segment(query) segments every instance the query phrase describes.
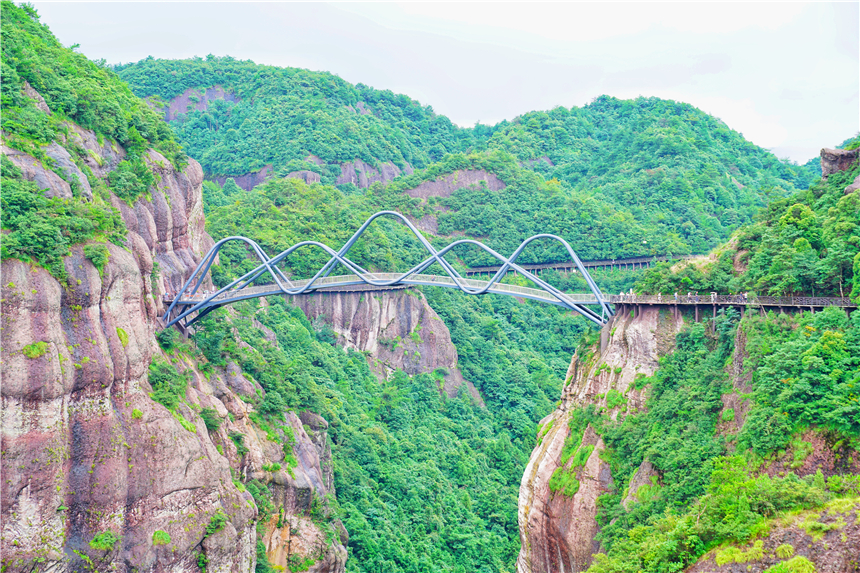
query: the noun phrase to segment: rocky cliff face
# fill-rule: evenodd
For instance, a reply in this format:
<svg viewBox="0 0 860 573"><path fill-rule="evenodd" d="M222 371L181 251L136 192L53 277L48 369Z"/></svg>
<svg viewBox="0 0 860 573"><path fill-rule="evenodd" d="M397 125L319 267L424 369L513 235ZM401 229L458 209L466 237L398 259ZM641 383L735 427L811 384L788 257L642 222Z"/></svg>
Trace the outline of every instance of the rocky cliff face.
<svg viewBox="0 0 860 573"><path fill-rule="evenodd" d="M386 184L402 173L408 174L412 174L413 171L411 166L407 164L402 171L398 166L390 162L380 162L376 168L359 159L355 159L352 163L347 163L341 164L341 174L336 181L336 185L351 183L360 188L366 188L377 182Z"/></svg>
<svg viewBox="0 0 860 573"><path fill-rule="evenodd" d="M655 307L644 307L636 317L619 313L605 329L608 340L602 352L597 344L582 354L575 355L568 371L559 407L541 422L538 443L526 467L519 492L519 521L521 549L517 562L518 573L551 573L584 571L590 565L592 554L600 550L594 539L599 530L596 520L597 498L608 490L612 480L608 464L599 458L605 444L589 425L582 434L577 445L589 454L581 467L572 467L576 455L562 464L562 451L566 441L571 435L571 414L575 409L591 404L607 409L607 394L613 389L626 398L626 406L618 406L610 412L614 419L623 407L630 412L644 405L643 393L632 386L639 375L650 376L656 370L660 356L672 349L675 336L683 324L683 320ZM552 492L549 480L558 469L575 472L580 488L572 495L566 495L563 490ZM647 483L654 473L647 461L634 477L628 495L633 497L638 486Z"/></svg>
<svg viewBox="0 0 860 573"><path fill-rule="evenodd" d="M860 545L860 498L835 500L827 504L823 511L805 511L789 515L773 523L767 535L762 538L740 546L731 546L710 551L694 565L687 569L687 573L761 573L767 571L807 571L821 573L853 573L860 569L857 549Z"/></svg>
<svg viewBox="0 0 860 573"><path fill-rule="evenodd" d="M221 86L217 85L203 89L190 88L169 102L159 102L152 98L148 98L148 103L154 108L163 112L166 121L175 120L181 114L186 114L192 111L203 111L207 110L211 101L216 100L225 100L231 102L235 102L239 101L238 96L226 90Z"/></svg>
<svg viewBox="0 0 860 573"><path fill-rule="evenodd" d="M292 297L291 303L301 308L311 320L321 320L333 328L343 346L368 353L369 364L379 377L386 377L399 368L410 375L443 369L447 372L443 389L452 398L463 384L476 401L483 403L476 388L462 377L457 365L458 356L447 328L420 292L403 289L377 292L357 292L321 293L310 296Z"/></svg>
<svg viewBox="0 0 860 573"><path fill-rule="evenodd" d="M257 390L235 367L201 373L193 355L163 353L155 338L162 294L184 282L212 241L204 231L200 166L192 160L182 172L151 150L146 159L158 182L149 199L139 198L132 207L111 196L129 231L125 249L108 243L110 258L101 274L76 245L64 262L70 280L62 284L43 269L13 259L2 262L2 541L3 571L79 571L195 571L202 562L209 571L254 571L257 556L257 506L240 481L254 479L269 485L282 517L268 526L269 537L295 529L301 541L292 547L293 556L316 559L315 571L343 571L346 552L339 540L330 541L308 514L314 499L333 491L324 421L307 412L309 433L295 415L287 420L294 433L293 449L297 467L272 471L273 463L285 460L283 449L254 427L241 393ZM60 156L71 143L88 149L95 177L105 177L125 154L115 143L99 144L95 134L70 124L67 138L49 146ZM187 392L173 413L149 397L148 366L155 360L168 362L189 381ZM32 157L3 147L3 152L33 180L53 196L71 196L67 182ZM210 433L199 414L202 408L213 408L223 423ZM54 160L54 169L76 169L65 177L87 177L76 167ZM244 436L245 453L229 435L238 432ZM286 565L270 543L275 564Z"/></svg>

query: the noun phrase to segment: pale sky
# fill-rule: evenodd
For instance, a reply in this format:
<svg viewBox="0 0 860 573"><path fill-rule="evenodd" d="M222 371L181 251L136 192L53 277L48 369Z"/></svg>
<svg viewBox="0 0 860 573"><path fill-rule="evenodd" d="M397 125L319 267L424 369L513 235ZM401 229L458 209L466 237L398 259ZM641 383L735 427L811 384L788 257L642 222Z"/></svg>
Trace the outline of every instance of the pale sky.
<svg viewBox="0 0 860 573"><path fill-rule="evenodd" d="M653 96L687 102L716 116L756 144L801 163L818 154L821 147L834 146L860 129L860 3L375 3L91 3L35 1L42 18L64 45L80 44L82 54L112 63L137 61L150 55L161 59L224 54L265 64L333 72L345 80L409 95L460 125L491 124L531 111L584 105L603 93L621 98Z"/></svg>

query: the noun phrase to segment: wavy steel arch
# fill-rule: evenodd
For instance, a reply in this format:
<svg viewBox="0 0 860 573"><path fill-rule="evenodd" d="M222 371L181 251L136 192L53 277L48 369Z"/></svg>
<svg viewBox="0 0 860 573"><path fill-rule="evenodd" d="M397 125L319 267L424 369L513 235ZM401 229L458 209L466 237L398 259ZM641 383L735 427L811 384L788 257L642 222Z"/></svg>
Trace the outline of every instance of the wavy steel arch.
<svg viewBox="0 0 860 573"><path fill-rule="evenodd" d="M220 306L246 299L278 294L295 295L304 294L328 287L364 283L372 286L383 287L418 284L424 284L456 288L468 294L480 295L492 292L499 294L513 294L491 289L511 270L516 270L551 296L545 298L527 297L562 306L579 313L598 325L604 325L613 312L608 302L570 245L562 238L549 234L539 234L526 239L510 257L506 258L480 242L469 239L458 240L437 251L408 219L399 213L391 211L381 211L371 216L338 251L316 241L301 241L272 258L254 241L242 236L228 237L217 242L201 261L169 306L163 317L167 327L177 324L188 326ZM373 221L382 216L391 216L405 224L430 254L424 261L391 279L378 279L345 256ZM576 267L585 279L593 295L593 300L577 301L515 263L517 259L529 243L542 238L549 238L559 242L565 247ZM258 267L201 300L193 299L222 246L230 241L245 242L261 262ZM472 286L443 258L454 247L467 244L475 245L501 262L500 268L486 284L480 287ZM299 248L306 246L318 247L332 256L310 280L295 284L276 265ZM416 276L435 262L439 264L452 280L454 284L438 284ZM357 276L347 282L323 284L315 284L328 276L339 262ZM269 292L251 292L246 288L266 272L276 281ZM599 304L600 314L584 305Z"/></svg>

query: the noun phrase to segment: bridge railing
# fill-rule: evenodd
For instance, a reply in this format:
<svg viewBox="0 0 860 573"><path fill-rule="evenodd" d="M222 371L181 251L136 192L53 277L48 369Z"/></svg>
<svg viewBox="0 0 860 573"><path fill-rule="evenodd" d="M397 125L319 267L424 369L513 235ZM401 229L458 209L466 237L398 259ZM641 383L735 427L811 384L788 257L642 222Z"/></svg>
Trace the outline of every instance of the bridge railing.
<svg viewBox="0 0 860 573"><path fill-rule="evenodd" d="M553 295L541 289L498 283L492 286L489 292L502 292L550 301L557 300ZM312 288L321 291L351 284L360 285L366 284L360 277L354 274L324 277L315 281ZM443 275L414 274L409 276L403 284L419 284L452 286L456 284L453 278ZM261 294L279 290L278 286L274 284L247 287L223 293L214 298L215 302L233 299L240 292L245 295ZM597 304L597 298L591 293L563 294L569 302L587 304ZM400 277L401 273L370 273L363 276L369 279L379 281L391 281ZM460 283L466 286L477 289L484 288L489 281L461 278ZM187 303L198 302L206 299L211 293L199 292L192 296L183 296L182 301ZM306 286L311 279L292 280L293 288Z"/></svg>
<svg viewBox="0 0 860 573"><path fill-rule="evenodd" d="M587 268L635 264L650 264L656 262L661 262L679 260L690 260L703 256L701 255L654 255L620 259L608 259L600 260L582 261L583 266ZM565 269L566 270L575 269L575 264L572 262L546 263L537 264L525 263L521 263L520 266L527 270ZM472 274L496 272L501 266L482 266L480 267L472 267L463 272L465 274Z"/></svg>
<svg viewBox="0 0 860 573"><path fill-rule="evenodd" d="M679 294L677 300L673 294L662 295L623 294L608 296L609 302L616 304L703 304L732 305L767 306L806 307L825 307L829 306L844 307L858 307L848 297L822 297L794 296L782 297L738 295L719 295L703 294L695 295Z"/></svg>

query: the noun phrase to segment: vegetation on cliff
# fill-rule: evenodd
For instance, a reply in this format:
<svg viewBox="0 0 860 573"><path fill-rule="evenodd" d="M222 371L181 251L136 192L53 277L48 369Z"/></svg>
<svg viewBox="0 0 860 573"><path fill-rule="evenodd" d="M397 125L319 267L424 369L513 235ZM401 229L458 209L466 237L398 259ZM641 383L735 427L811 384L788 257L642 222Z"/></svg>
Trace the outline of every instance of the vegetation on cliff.
<svg viewBox="0 0 860 573"><path fill-rule="evenodd" d="M755 222L738 230L730 242L716 250L709 261L691 261L676 267L663 263L648 271L637 286L640 292L713 291L724 293L755 292L763 295L860 296L860 285L855 278L860 276L860 195L856 192L845 194L844 189L860 175L860 166L856 162L850 169L832 174L826 179L820 179L806 190L772 201L757 217Z"/></svg>
<svg viewBox="0 0 860 573"><path fill-rule="evenodd" d="M91 240L102 241L108 240L119 245L123 244L126 230L125 226L117 211L102 201L95 203L87 203L80 199L47 198L35 183L23 179L20 170L3 155L0 159L2 163L2 195L3 229L10 231L2 237L2 257L19 259L38 264L49 270L56 278L65 279L67 275L63 262L69 251L70 246Z"/></svg>
<svg viewBox="0 0 860 573"><path fill-rule="evenodd" d="M637 387L648 387L647 406L615 423L601 416L593 422L609 447L605 456L619 489L600 498L601 541L606 550L589 569L594 573L630 571L681 571L710 549L728 542L742 542L766 533L768 519L781 512L818 507L834 497L856 496L860 487L854 463L860 449L860 312L830 307L814 313L748 313L743 319L735 309L722 310L711 325L693 324L677 336L677 350L661 359L659 370L652 377L637 381ZM836 173L792 197L774 200L752 225L742 228L705 263L662 265L648 271L635 287L641 292L705 291L732 292L751 290L769 294L857 295L856 277L860 276L860 204L857 192L845 194L844 189L860 172L856 162L847 171ZM659 483L627 508L620 502L627 493L623 488L646 459L658 471ZM792 470L802 471L814 445L803 438L821 440L827 450L816 455L834 456L834 467L798 478ZM729 379L728 367L734 362L741 364L742 381ZM743 407L740 420L727 402Z"/></svg>
<svg viewBox="0 0 860 573"><path fill-rule="evenodd" d="M71 120L86 129L92 129L98 134L115 140L132 154L144 152L148 147L154 148L174 162L182 163L184 156L170 129L164 121L130 90L128 85L102 62L93 62L71 49L63 47L46 26L40 23L37 12L28 4L16 5L9 0L2 1L2 84L0 99L2 103L4 139L7 144L42 159L38 146L50 143L64 130L63 120ZM25 81L41 95L52 113L47 115L30 105L30 99L23 91Z"/></svg>
<svg viewBox="0 0 860 573"><path fill-rule="evenodd" d="M187 160L168 125L140 99L110 70L61 45L46 26L42 25L35 10L28 4L17 5L6 0L2 4L2 89L0 101L4 145L30 155L37 163L36 168L68 183L72 197L48 197L35 182L25 180L20 169L4 154L2 158L3 212L3 229L10 232L3 237L2 257L26 260L45 267L57 278L66 278L63 260L71 246L89 241L123 244L126 230L118 211L110 205L110 192L129 203L147 192L156 181L143 156L152 147L180 166ZM128 154L106 178L98 178L84 161L90 154L71 135L79 128L92 130L101 141L106 137L116 151L121 145ZM54 159L64 151L81 176L75 175L69 165L62 166ZM91 198L83 193L83 182L84 177L92 192Z"/></svg>

